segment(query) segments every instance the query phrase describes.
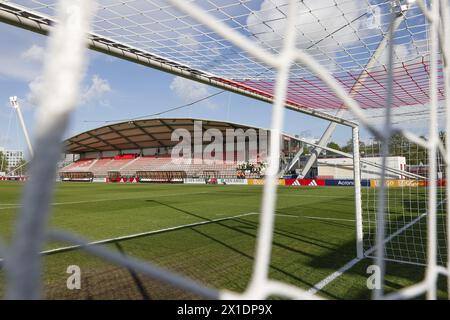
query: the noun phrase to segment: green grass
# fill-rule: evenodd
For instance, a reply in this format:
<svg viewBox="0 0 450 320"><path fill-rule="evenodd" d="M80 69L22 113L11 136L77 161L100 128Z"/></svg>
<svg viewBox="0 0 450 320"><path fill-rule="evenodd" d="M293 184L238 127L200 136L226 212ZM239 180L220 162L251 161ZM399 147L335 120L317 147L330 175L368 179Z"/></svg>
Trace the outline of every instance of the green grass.
<svg viewBox="0 0 450 320"><path fill-rule="evenodd" d="M385 252L385 258L414 262L421 264L426 264L427 260L427 216L423 214L427 212L427 188L423 187L405 187L403 188L387 188L387 205L389 209L386 213L386 224L385 231L387 236L402 228L409 223L415 221L412 225L394 238L386 245ZM363 190L364 235L372 234L365 237L365 247L368 248L375 245L374 238L377 212L376 208L377 194L376 189L372 188L367 188ZM446 231L446 213L445 188L439 188L437 192L437 229L438 251L438 264L445 265L447 260Z"/></svg>
<svg viewBox="0 0 450 320"><path fill-rule="evenodd" d="M74 232L90 240L99 240L249 213L259 213L263 187L257 186L168 185L160 184L147 185L137 184L74 184L58 184L52 210L51 226ZM270 272L271 278L308 289L355 257L355 233L353 189L347 187L313 188L280 187L278 194L276 225L274 234ZM189 277L215 288L223 288L240 292L244 290L251 276L259 215L248 216L161 233L107 245L113 250L123 250L124 254L147 261ZM125 299L140 299L143 295L129 271L113 265L80 251L77 250L44 256L44 279L47 298L88 299L108 298ZM370 299L371 291L366 288L366 268L373 260L365 259L326 287L320 292L324 297L334 299ZM17 205L20 201L21 183L0 183L0 234L9 242L17 213ZM413 284L423 278L424 271L423 267L389 262L387 268L385 291L389 292ZM151 298L197 298L190 294L138 274L147 295ZM82 290L70 291L66 289L66 268L70 265L79 265L82 271ZM0 270L0 291L4 290L5 281ZM46 248L57 248L64 244L50 243Z"/></svg>

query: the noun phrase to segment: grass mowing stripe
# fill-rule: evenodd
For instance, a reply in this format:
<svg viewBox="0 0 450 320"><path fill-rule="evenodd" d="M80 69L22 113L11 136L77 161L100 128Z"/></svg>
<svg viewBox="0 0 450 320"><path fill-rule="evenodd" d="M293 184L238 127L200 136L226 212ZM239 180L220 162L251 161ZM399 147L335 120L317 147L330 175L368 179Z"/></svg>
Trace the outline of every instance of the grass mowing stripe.
<svg viewBox="0 0 450 320"><path fill-rule="evenodd" d="M345 272L353 267L357 263L363 259L355 258L346 264L337 271L333 273L315 285L308 292L315 294L344 273ZM425 212L420 215L401 228L396 231L384 239L382 243L384 246L388 242L419 221L428 214ZM376 245L364 252L365 257L368 257L377 249L378 245ZM438 203L437 208L438 208L447 200L444 200ZM402 261L400 261L389 259L389 260L402 263Z"/></svg>
<svg viewBox="0 0 450 320"><path fill-rule="evenodd" d="M128 240L150 235L158 234L166 232L178 230L191 227L213 223L224 221L247 216L252 215L256 215L260 213L247 213L233 216L215 219L193 223L172 227L156 230L129 235L106 239L94 241L90 242L83 246L78 245L62 247L43 251L39 254L46 255L53 254L78 249L82 247L96 245L106 244L114 242ZM0 262L4 261L0 258Z"/></svg>
<svg viewBox="0 0 450 320"><path fill-rule="evenodd" d="M101 199L85 200L81 201L65 202L59 202L51 203L52 206L69 205L75 204L92 203L97 202L114 201L131 200L135 200L147 198L148 197L133 197L129 198L107 198ZM209 192L203 191L205 192L183 193L168 194L162 195L155 195L151 197L153 198L158 197L170 197L176 195L189 195L202 194L211 193ZM12 205L14 206L6 207L0 207L0 210L19 208L23 207L23 205Z"/></svg>
<svg viewBox="0 0 450 320"><path fill-rule="evenodd" d="M326 286L332 282L355 265L363 259L358 258L354 258L338 270L334 272L318 283L314 285L314 287L307 291L312 294L316 294ZM398 235L417 222L428 214L425 212L412 221L389 236L384 239L383 244L384 245ZM377 249L377 244L364 253L365 257L369 257L371 253L373 253ZM400 262L399 260L395 262Z"/></svg>
<svg viewBox="0 0 450 320"><path fill-rule="evenodd" d="M297 216L300 218L310 219L319 220L325 220L338 221L342 221L355 222L355 220L353 219L344 219L338 218L322 217L304 216Z"/></svg>

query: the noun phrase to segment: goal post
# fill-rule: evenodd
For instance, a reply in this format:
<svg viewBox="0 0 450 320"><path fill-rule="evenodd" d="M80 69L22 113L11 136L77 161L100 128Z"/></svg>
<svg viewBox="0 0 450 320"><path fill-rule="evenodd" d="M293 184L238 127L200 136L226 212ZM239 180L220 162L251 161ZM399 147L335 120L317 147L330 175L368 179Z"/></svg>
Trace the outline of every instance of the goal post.
<svg viewBox="0 0 450 320"><path fill-rule="evenodd" d="M356 238L356 246L357 258L361 259L364 257L363 238L363 226L362 205L361 182L360 154L359 127L353 127L352 130L353 152L353 163L355 199L355 216Z"/></svg>
<svg viewBox="0 0 450 320"><path fill-rule="evenodd" d="M315 158L314 162L310 163L311 156L316 153L311 153L308 157L306 161L299 170L300 172L306 167L308 167L308 172L314 164L319 168L320 166L319 156L322 151L325 151L332 154L332 155L341 157L344 159L351 159L351 163L348 170L346 170L345 176L332 176L332 178L343 179L349 179L353 180L354 190L355 229L355 237L356 257L360 259L364 258L364 248L363 241L364 237L363 232L363 213L362 200L361 157L360 145L359 128L358 126L350 127L352 133L351 137L352 145L352 152L350 153L345 152L321 145L319 140L317 144L298 137L294 138L300 141L305 145L310 146L313 152L316 150L320 150L320 151ZM298 154L294 155L288 167L292 168L293 164L292 161L298 162L301 154L305 151L302 146ZM301 174L299 178L303 177Z"/></svg>

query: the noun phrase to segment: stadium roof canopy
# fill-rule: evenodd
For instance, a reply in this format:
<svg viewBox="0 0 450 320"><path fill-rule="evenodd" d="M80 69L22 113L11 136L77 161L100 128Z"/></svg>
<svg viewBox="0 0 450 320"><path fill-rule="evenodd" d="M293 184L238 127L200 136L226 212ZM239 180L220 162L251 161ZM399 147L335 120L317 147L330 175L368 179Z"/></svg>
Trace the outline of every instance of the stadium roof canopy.
<svg viewBox="0 0 450 320"><path fill-rule="evenodd" d="M130 121L107 125L81 133L68 139L64 143L66 153L78 153L108 151L132 149L139 149L159 147L170 147L176 145L179 141L171 141L172 132L177 129L185 129L189 131L193 137L195 121L202 121L202 128L204 131L212 128L217 129L223 132L225 138L225 131L228 129L241 129L245 130L252 128L259 131L259 128L228 122L183 118L165 118L163 119L150 119Z"/></svg>

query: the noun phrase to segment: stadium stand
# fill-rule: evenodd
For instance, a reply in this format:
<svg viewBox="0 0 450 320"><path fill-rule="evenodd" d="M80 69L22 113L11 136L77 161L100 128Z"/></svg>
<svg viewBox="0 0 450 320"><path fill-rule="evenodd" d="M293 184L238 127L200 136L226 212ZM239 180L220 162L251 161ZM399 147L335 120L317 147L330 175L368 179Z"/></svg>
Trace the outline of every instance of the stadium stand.
<svg viewBox="0 0 450 320"><path fill-rule="evenodd" d="M137 171L185 171L188 177L197 177L204 178L211 176L206 172L216 172L217 177L226 178L237 178L237 163L209 164L183 164L173 163L171 157L148 157L144 156L131 159L118 159L104 158L93 160L80 160L71 164L60 171L61 173L78 172L83 172L85 171L92 172L95 177L104 177L108 176L108 172L119 172L123 176L136 176ZM256 175L250 174L251 177L256 177Z"/></svg>
<svg viewBox="0 0 450 320"><path fill-rule="evenodd" d="M82 159L84 160L79 160L70 164L62 169L61 172L70 172L83 171L90 170L91 166L98 160L96 159Z"/></svg>
<svg viewBox="0 0 450 320"><path fill-rule="evenodd" d="M137 177L137 172L158 172L163 176L171 176L161 173L166 172L184 172L183 176L191 178L229 178L234 179L259 178L263 175L262 164L265 159L257 150L257 160L249 161L238 161L237 151L232 152L224 151L224 161L212 163L191 161L193 163L179 163L171 160L171 150L179 141L170 139L175 129L185 129L193 134L195 122L201 121L204 130L212 128L221 130L225 137L227 130L241 129L245 131L251 129L257 132L264 129L255 128L227 122L191 119L149 119L104 126L75 136L65 141L66 154L74 155L74 159L80 159L60 169L60 177L71 177L70 173L81 172L96 178L108 178L116 180L122 177ZM248 159L250 145L247 144L245 154ZM192 150L192 156L199 159L199 155Z"/></svg>

